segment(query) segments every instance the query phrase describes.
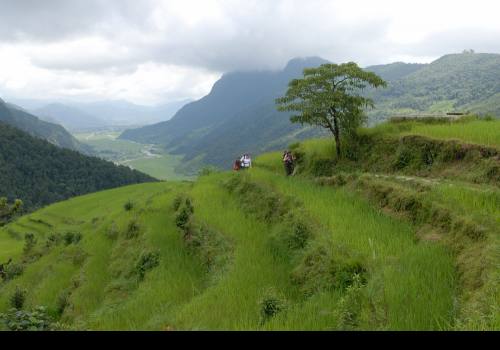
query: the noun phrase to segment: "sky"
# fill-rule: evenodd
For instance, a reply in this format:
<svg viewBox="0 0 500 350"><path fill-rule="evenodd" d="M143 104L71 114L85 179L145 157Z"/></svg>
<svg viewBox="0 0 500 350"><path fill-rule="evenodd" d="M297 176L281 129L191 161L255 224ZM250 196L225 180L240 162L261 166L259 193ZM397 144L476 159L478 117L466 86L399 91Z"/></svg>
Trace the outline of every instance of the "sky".
<svg viewBox="0 0 500 350"><path fill-rule="evenodd" d="M500 0L413 0L342 0L242 0L0 0L0 97L79 101L124 100L140 104L155 105L183 99L197 99L207 94L214 83L223 73L236 70L275 70L283 68L290 59L296 57L318 56L337 63L354 61L363 66L388 63L397 61L427 63L445 54L461 52L465 49L473 49L477 52L500 53Z"/></svg>

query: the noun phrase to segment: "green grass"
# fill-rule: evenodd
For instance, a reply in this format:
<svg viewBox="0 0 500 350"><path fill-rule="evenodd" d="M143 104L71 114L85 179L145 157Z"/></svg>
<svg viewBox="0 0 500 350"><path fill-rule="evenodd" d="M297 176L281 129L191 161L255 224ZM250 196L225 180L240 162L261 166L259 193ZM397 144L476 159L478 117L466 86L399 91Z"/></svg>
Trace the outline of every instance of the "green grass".
<svg viewBox="0 0 500 350"><path fill-rule="evenodd" d="M179 174L175 170L182 160L182 156L178 155L163 154L161 156L153 158L146 158L138 159L123 163L124 164L154 177L161 180L167 180L171 181L176 180L188 180L194 178L183 174Z"/></svg>
<svg viewBox="0 0 500 350"><path fill-rule="evenodd" d="M500 120L495 120L493 121L474 121L462 123L458 122L456 123L437 125L413 124L410 131L406 132L409 134L417 134L442 139L458 139L466 142L492 146L500 147Z"/></svg>
<svg viewBox="0 0 500 350"><path fill-rule="evenodd" d="M76 137L81 141L93 147L99 157L131 167L161 180L189 180L195 177L182 174L175 170L181 163L182 155L173 155L166 153L152 145L147 145L127 140L118 139L120 133L104 131L103 132L85 133L77 134Z"/></svg>
<svg viewBox="0 0 500 350"><path fill-rule="evenodd" d="M39 259L28 264L21 276L0 284L0 313L8 309L10 297L18 285L28 290L26 308L44 304L57 319L57 302L62 293L69 293L69 304L58 321L77 329L120 330L319 330L346 329L379 330L433 330L452 329L461 310L460 298L462 285L456 270L457 258L447 246L437 241L417 240L416 225L378 209L351 187L320 186L309 178L299 176L285 177L280 151L257 157L254 168L242 173L216 172L201 177L195 182L166 182L142 184L86 195L55 204L20 218L0 229L0 263L11 257L18 263L23 257L24 233L34 232L38 240L37 250L44 253ZM290 277L309 248L277 255L271 243L276 230L283 227L284 222L264 221L245 207L244 199L222 185L233 177L248 180L251 187L263 188L284 204L287 198L294 198L293 210L314 223L315 232L308 244L323 247L334 256L339 246L357 254L366 268L366 283L356 291L337 289L319 291L308 297ZM499 224L500 200L498 189L493 186L436 179L429 187L427 199L438 202L457 213L470 214L487 223ZM220 234L231 246L229 264L222 270L208 272L199 256L189 249L175 223L174 200L181 193L191 198L194 208L194 219ZM310 160L330 160L334 152L333 140L326 138L303 142L299 148ZM262 324L260 301L271 287L286 299L287 308ZM44 242L51 233L70 231L82 233L83 238L80 243L43 250ZM159 265L147 272L142 281L134 273L141 254L154 251L159 253ZM167 174L166 179L176 178L173 172L174 157L164 156L165 164L141 162L151 173ZM493 290L488 299L476 301L482 307L498 307L494 299L497 282L490 278L486 285ZM126 238L127 225L133 220L138 223L140 232L137 238ZM368 132L401 133L402 129L386 124ZM351 312L355 314L355 325L346 325L345 316ZM258 208L269 204L266 197L251 204ZM127 212L123 205L130 200L134 207ZM473 321L468 327L473 329L482 327ZM362 301L357 311L355 300L356 296ZM215 250L206 252L209 258L214 258ZM496 259L492 253L479 258ZM388 176L384 181L400 181ZM452 128L447 135L458 132ZM116 231L116 238L109 234Z"/></svg>
<svg viewBox="0 0 500 350"><path fill-rule="evenodd" d="M281 191L297 198L303 202L305 207L323 224L328 228L334 241L346 245L367 257L371 257L370 265L373 269L371 278L374 283L367 287L374 293L383 290L377 297L384 298L388 314L388 329L436 329L449 323L453 314L453 300L455 281L452 258L450 254L441 246L426 243L416 244L411 226L402 222L396 221L375 210L366 202L352 193L341 189L322 188L302 179L274 176L264 171L256 169L251 174L260 180L270 183Z"/></svg>

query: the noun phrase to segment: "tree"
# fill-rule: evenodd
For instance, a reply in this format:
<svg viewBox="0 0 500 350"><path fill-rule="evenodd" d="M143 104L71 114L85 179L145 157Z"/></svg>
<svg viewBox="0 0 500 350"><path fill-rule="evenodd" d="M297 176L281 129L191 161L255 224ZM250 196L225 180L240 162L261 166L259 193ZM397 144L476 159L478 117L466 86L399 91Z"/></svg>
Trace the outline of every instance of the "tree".
<svg viewBox="0 0 500 350"><path fill-rule="evenodd" d="M14 203L11 205L8 204L8 201L6 197L0 197L0 226L4 225L5 224L11 220L15 215L20 213L22 209L23 203L20 199L16 199Z"/></svg>
<svg viewBox="0 0 500 350"><path fill-rule="evenodd" d="M285 96L277 99L278 111L292 111L300 112L289 119L294 123L317 125L326 128L331 131L335 138L337 155L341 156L340 136L352 134L365 120L364 108L373 107L373 100L358 94L368 85L375 88L386 86L386 82L374 73L362 70L355 62L340 64L324 64L316 68L306 68L303 73L304 77L300 79L294 79L290 82Z"/></svg>

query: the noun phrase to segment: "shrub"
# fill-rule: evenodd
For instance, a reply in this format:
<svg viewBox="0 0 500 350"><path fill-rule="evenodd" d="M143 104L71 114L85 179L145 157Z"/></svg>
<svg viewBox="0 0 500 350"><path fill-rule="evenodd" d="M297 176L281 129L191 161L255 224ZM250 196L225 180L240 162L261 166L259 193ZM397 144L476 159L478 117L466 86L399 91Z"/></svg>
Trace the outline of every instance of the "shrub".
<svg viewBox="0 0 500 350"><path fill-rule="evenodd" d="M32 250L36 244L36 240L37 241L34 234L32 233L26 233L25 236L25 242L24 249L24 253L27 254L32 251Z"/></svg>
<svg viewBox="0 0 500 350"><path fill-rule="evenodd" d="M53 233L49 235L46 241L46 247L49 248L57 245L61 242L62 238L61 234L57 233Z"/></svg>
<svg viewBox="0 0 500 350"><path fill-rule="evenodd" d="M194 252L200 259L202 263L206 268L208 272L222 271L227 265L231 256L232 247L230 241L223 235L219 232L205 225L198 225L194 223L191 223L188 231L184 237L188 248Z"/></svg>
<svg viewBox="0 0 500 350"><path fill-rule="evenodd" d="M146 252L142 254L141 255L136 265L136 271L138 274L141 281L144 277L146 272L150 270L159 265L159 262L160 256L159 252Z"/></svg>
<svg viewBox="0 0 500 350"><path fill-rule="evenodd" d="M357 274L361 276L363 283L366 271L360 257L348 250L344 247L331 244L327 246L324 244L317 244L309 248L304 255L300 264L296 267L292 273L292 281L300 285L302 291L305 295L310 296L318 292L325 290L344 290L353 283L353 276Z"/></svg>
<svg viewBox="0 0 500 350"><path fill-rule="evenodd" d="M124 205L124 207L125 211L129 211L133 209L134 205L134 203L130 200L128 200Z"/></svg>
<svg viewBox="0 0 500 350"><path fill-rule="evenodd" d="M14 308L9 310L6 314L0 314L0 319L2 319L9 330L16 331L40 331L55 330L56 328L47 312L46 308L42 306L39 306L31 311L18 310Z"/></svg>
<svg viewBox="0 0 500 350"><path fill-rule="evenodd" d="M19 263L9 263L5 268L4 275L4 279L6 280L10 280L22 274L24 270L24 265Z"/></svg>
<svg viewBox="0 0 500 350"><path fill-rule="evenodd" d="M14 292L11 296L9 300L11 307L15 309L20 310L23 308L26 298L27 291L25 289L21 288L17 285L16 288Z"/></svg>
<svg viewBox="0 0 500 350"><path fill-rule="evenodd" d="M126 233L126 237L127 239L131 239L136 237L138 236L140 232L140 228L141 228L136 218L135 218L128 222Z"/></svg>
<svg viewBox="0 0 500 350"><path fill-rule="evenodd" d="M82 236L82 234L78 232L67 231L63 236L63 238L65 245L76 244L81 240Z"/></svg>
<svg viewBox="0 0 500 350"><path fill-rule="evenodd" d="M261 324L263 324L273 317L278 313L286 309L287 305L287 302L285 297L279 293L273 288L268 288L264 293L259 303L260 308Z"/></svg>
<svg viewBox="0 0 500 350"><path fill-rule="evenodd" d="M175 219L176 225L178 227L183 230L186 230L189 220L191 216L194 212L194 207L193 207L189 198L186 198L183 205L179 208L178 212Z"/></svg>
<svg viewBox="0 0 500 350"><path fill-rule="evenodd" d="M180 194L174 198L172 205L174 211L177 211L181 205L184 199L184 196Z"/></svg>

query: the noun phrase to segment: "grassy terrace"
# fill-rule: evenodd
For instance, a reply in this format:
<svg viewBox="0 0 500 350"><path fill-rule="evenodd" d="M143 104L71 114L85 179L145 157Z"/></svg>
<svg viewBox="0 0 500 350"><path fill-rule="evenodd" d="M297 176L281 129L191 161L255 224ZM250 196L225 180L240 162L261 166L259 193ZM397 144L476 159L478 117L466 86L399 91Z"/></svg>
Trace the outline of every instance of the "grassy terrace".
<svg viewBox="0 0 500 350"><path fill-rule="evenodd" d="M321 185L311 169L333 156L335 147L329 138L305 141L295 149L303 152L302 175L285 178L280 152L264 154L256 159L254 168L244 173L215 172L201 177L195 182L165 182L130 186L83 196L55 204L23 217L0 229L0 263L12 257L15 263L25 266L22 274L0 284L0 313L6 311L17 286L27 290L25 310L44 304L53 318L70 329L126 329L171 330L175 329L266 330L390 329L399 330L498 329L498 274L491 274L491 266L499 263L494 251L498 244L498 235L493 235L500 216L500 193L495 183L474 183L463 180L432 178L408 174L365 174L369 180L397 188L411 196L416 192L425 194L425 200L449 210L453 215L480 223L490 235L482 241L470 241L474 250L456 253L444 239L422 239L422 225L400 213L395 215L386 208L381 209L363 193L363 187ZM194 208L190 221L210 229L195 237L195 225L183 233L178 227L181 210L172 206L180 195L190 199ZM384 132L391 134L420 130L419 124L407 130L388 124L366 132ZM473 141L474 137L451 125L447 135ZM278 311L263 319L263 302L279 305ZM24 234L35 233L36 246L25 252ZM460 261L467 262L483 279L462 273ZM81 233L82 241L65 243L66 232ZM493 129L499 122L472 122L473 127ZM471 130L469 123L462 123L462 129ZM295 238L304 244L292 247ZM209 264L225 260L224 265ZM55 236L63 239L54 244ZM130 201L129 211L123 206ZM217 232L214 237L205 232Z"/></svg>

